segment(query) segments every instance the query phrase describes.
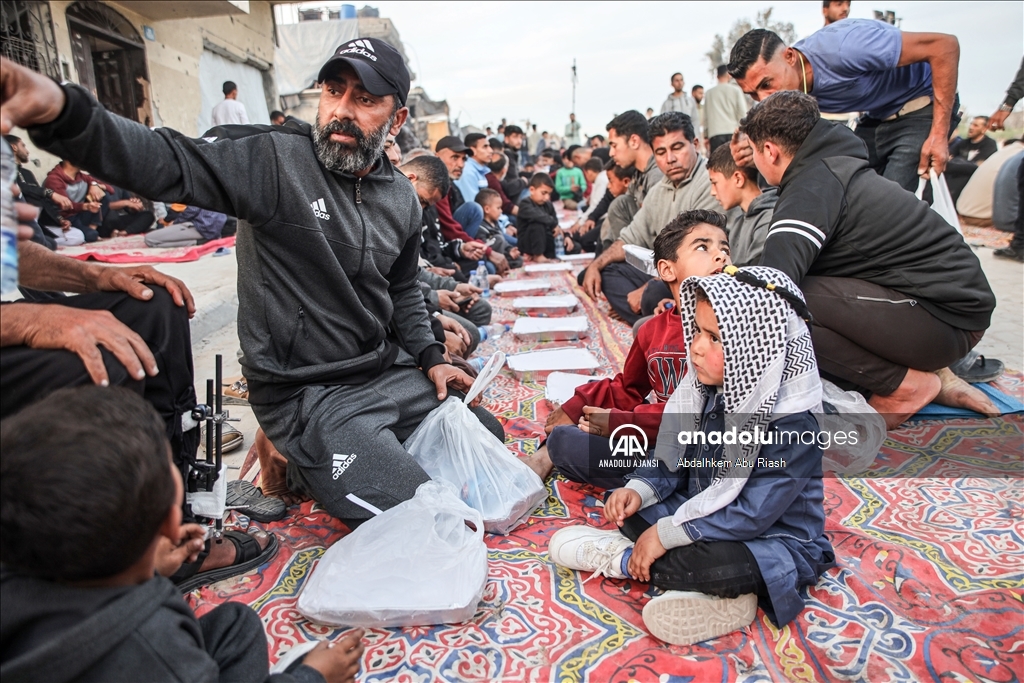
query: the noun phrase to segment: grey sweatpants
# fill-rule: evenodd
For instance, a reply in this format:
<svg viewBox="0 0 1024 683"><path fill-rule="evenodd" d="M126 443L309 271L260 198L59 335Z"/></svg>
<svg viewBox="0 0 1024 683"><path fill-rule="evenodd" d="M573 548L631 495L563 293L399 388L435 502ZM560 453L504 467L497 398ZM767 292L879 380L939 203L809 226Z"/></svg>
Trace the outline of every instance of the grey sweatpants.
<svg viewBox="0 0 1024 683"><path fill-rule="evenodd" d="M157 248L166 248L195 246L199 240L204 239L202 235L193 227L191 221L186 223L176 224L149 232L145 234L145 242L148 247Z"/></svg>
<svg viewBox="0 0 1024 683"><path fill-rule="evenodd" d="M272 443L288 460L288 486L294 490L305 492L325 507L330 514L353 526L412 497L417 487L429 478L402 445L429 412L439 406L435 387L422 371L411 365L411 357L401 350L398 362L372 381L361 385L307 386L286 401L271 405L251 404L259 423ZM504 443L504 434L500 423L484 409L472 409L487 429Z"/></svg>

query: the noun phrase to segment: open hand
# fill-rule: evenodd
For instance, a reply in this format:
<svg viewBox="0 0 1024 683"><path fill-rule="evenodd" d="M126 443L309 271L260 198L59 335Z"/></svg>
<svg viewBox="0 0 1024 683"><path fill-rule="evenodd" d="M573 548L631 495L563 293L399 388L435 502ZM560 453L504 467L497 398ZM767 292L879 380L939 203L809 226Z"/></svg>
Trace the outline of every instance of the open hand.
<svg viewBox="0 0 1024 683"><path fill-rule="evenodd" d="M63 349L79 355L94 384L106 386L110 381L99 346L105 347L120 361L131 377L141 381L147 374L154 377L159 372L156 360L144 340L135 332L118 320L108 311L83 310L55 304L16 303L4 307L2 326L4 346L21 344L36 349Z"/></svg>
<svg viewBox="0 0 1024 683"><path fill-rule="evenodd" d="M195 304L192 294L181 280L162 273L149 266L130 266L121 268L107 267L100 268L97 280L97 290L102 291L124 291L134 298L144 301L150 300L154 294L144 283L163 287L170 293L175 305L187 307L190 319L195 313Z"/></svg>
<svg viewBox="0 0 1024 683"><path fill-rule="evenodd" d="M448 395L448 385L463 392L468 392L474 380L461 370L449 364L441 364L431 367L426 373L428 377L436 386L438 401L444 401ZM477 405L481 397L479 396L469 405L473 406Z"/></svg>

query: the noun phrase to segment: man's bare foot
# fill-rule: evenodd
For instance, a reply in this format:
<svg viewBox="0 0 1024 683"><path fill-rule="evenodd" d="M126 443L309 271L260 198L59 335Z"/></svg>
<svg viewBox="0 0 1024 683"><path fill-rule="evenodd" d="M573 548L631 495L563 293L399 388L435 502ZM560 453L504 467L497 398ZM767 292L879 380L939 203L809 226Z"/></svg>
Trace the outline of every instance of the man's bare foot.
<svg viewBox="0 0 1024 683"><path fill-rule="evenodd" d="M299 505L309 498L291 491L287 485L287 460L273 445L260 427L256 432L255 445L261 469L260 488L265 496L278 498L282 500L289 506Z"/></svg>
<svg viewBox="0 0 1024 683"><path fill-rule="evenodd" d="M929 403L938 395L942 384L937 375L933 373L909 369L906 376L901 384L893 393L886 396L874 394L868 402L875 410L883 416L888 430L895 429Z"/></svg>
<svg viewBox="0 0 1024 683"><path fill-rule="evenodd" d="M545 445L532 454L522 458L522 461L544 481L551 473L553 469L553 464L548 454L547 446Z"/></svg>
<svg viewBox="0 0 1024 683"><path fill-rule="evenodd" d="M235 563L237 550L234 543L224 537L210 540L210 551L200 568L200 572L203 572L230 566ZM265 549L270 541L270 534L253 527L247 533L257 541L261 549Z"/></svg>
<svg viewBox="0 0 1024 683"><path fill-rule="evenodd" d="M999 416L999 410L985 394L973 385L958 377L947 367L935 372L941 383L941 389L933 401L945 406L963 408L991 417Z"/></svg>

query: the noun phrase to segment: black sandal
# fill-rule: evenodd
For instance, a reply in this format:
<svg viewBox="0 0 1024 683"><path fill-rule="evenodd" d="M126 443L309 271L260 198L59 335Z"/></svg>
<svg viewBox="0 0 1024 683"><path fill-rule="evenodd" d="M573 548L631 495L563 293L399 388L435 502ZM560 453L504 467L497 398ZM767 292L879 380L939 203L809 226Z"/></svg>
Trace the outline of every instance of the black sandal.
<svg viewBox="0 0 1024 683"><path fill-rule="evenodd" d="M282 519L286 513L286 505L282 499L265 496L262 491L250 482L245 480L235 480L227 483L226 505L231 508L257 521L266 523Z"/></svg>
<svg viewBox="0 0 1024 683"><path fill-rule="evenodd" d="M236 550L235 563L226 567L200 572L199 570L210 551L211 540L207 540L203 550L195 562L183 564L177 573L171 578L183 594L207 585L243 574L270 561L277 553L279 546L276 536L268 531L269 539L267 547L261 549L257 540L247 533L232 530L222 531L222 537L232 543Z"/></svg>

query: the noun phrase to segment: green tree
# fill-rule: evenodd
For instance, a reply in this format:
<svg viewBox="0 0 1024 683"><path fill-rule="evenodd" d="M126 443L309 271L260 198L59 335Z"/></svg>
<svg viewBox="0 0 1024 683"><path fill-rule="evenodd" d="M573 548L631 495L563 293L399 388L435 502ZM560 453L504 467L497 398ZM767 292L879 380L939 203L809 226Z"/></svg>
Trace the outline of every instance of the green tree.
<svg viewBox="0 0 1024 683"><path fill-rule="evenodd" d="M709 62L711 75L714 76L718 65L728 63L731 50L734 44L745 34L755 28L763 28L773 31L788 45L792 45L798 39L793 23L772 20L773 6L766 9L759 11L753 23L747 18L737 19L725 38L720 34L716 34L711 47L705 54Z"/></svg>

